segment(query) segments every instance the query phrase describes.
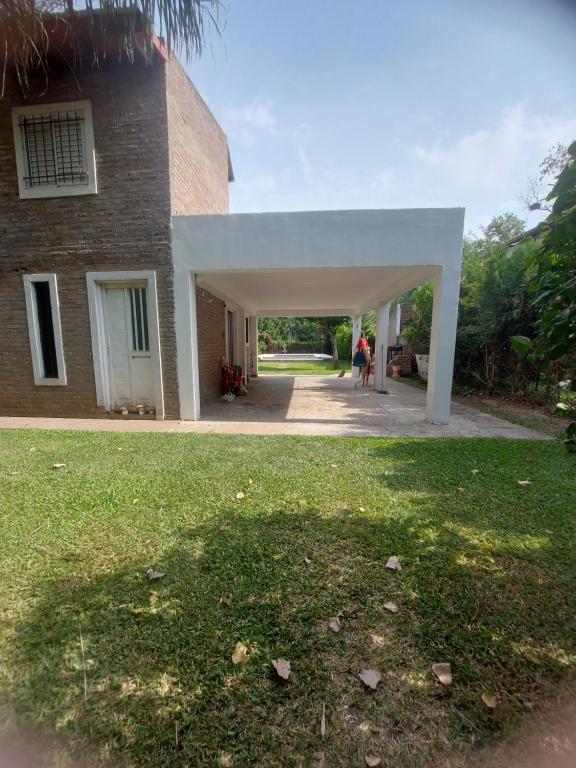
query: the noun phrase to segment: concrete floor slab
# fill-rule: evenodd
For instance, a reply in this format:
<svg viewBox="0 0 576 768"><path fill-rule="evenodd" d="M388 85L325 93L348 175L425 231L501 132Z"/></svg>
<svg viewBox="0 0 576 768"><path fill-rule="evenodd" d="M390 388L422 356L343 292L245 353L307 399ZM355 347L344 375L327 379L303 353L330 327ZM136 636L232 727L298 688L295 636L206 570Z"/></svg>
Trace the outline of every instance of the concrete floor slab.
<svg viewBox="0 0 576 768"><path fill-rule="evenodd" d="M203 433L207 432L273 435L314 435L392 437L502 437L518 439L549 439L547 435L497 418L461 404L453 404L450 425L427 425L424 420L425 394L423 390L389 379L385 382L389 394L380 394L369 388L355 388L351 376L285 376L267 375L251 380L248 395L229 402L217 401L203 408L203 418L197 422L139 420L0 417L0 428L84 429L101 431Z"/></svg>

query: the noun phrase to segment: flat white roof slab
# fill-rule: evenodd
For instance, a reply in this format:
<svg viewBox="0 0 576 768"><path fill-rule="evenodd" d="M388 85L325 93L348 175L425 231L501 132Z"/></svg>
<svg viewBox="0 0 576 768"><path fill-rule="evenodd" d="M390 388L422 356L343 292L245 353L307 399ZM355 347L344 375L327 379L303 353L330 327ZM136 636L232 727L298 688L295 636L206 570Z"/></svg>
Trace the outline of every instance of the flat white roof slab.
<svg viewBox="0 0 576 768"><path fill-rule="evenodd" d="M464 215L464 208L397 209L240 214L213 216L177 216L172 219L174 260L197 272L225 269L239 269L410 266L460 264Z"/></svg>
<svg viewBox="0 0 576 768"><path fill-rule="evenodd" d="M179 216L172 219L175 271L188 270L196 275L196 284L223 297L232 297L252 314L263 316L302 315L342 315L366 312L380 302L388 301L444 272L460 273L464 214L464 208L438 209L420 209L330 211L310 212L241 214L222 216Z"/></svg>

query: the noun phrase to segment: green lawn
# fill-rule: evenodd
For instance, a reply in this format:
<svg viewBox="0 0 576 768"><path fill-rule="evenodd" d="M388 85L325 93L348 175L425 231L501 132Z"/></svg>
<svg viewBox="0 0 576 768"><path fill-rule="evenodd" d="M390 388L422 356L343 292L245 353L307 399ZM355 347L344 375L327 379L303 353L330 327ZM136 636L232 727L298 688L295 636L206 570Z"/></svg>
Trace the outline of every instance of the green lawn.
<svg viewBox="0 0 576 768"><path fill-rule="evenodd" d="M382 765L407 768L427 765L446 750L461 751L506 729L573 676L576 665L575 464L557 443L479 439L411 440L0 431L0 585L0 702L12 722L37 724L68 750L89 751L91 768L107 758L118 768L208 766L361 766L368 751L382 757ZM433 662L451 662L454 683L442 688L429 671ZM376 692L363 688L357 672L373 666L383 677ZM285 684L274 677L270 662L278 657L291 661L292 676ZM238 640L248 647L248 662L234 667L230 657ZM401 573L384 568L390 554L401 558ZM162 580L148 583L147 568L166 572ZM342 631L331 633L326 622L338 614ZM487 708L481 693L496 694L496 709ZM395 616L383 607L391 600L400 607ZM323 706L327 732L320 734Z"/></svg>
<svg viewBox="0 0 576 768"><path fill-rule="evenodd" d="M341 361L339 369L335 370L331 361L327 360L322 360L318 361L288 361L284 362L274 361L259 361L258 366L259 373L287 375L316 375L333 374L337 375L341 369L350 371L351 365L350 361Z"/></svg>

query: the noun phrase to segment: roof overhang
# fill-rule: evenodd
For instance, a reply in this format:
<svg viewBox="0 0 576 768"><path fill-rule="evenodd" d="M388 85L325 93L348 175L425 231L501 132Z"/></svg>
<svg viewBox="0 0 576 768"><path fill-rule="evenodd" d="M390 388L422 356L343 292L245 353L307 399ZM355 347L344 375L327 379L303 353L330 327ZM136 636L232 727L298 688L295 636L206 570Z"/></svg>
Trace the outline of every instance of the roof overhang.
<svg viewBox="0 0 576 768"><path fill-rule="evenodd" d="M68 67L84 59L91 66L97 66L101 61L108 60L121 62L131 60L132 52L146 61L168 61L169 54L164 42L149 29L141 12L129 7L125 9L116 9L113 14L100 9L78 10L72 14L54 13L44 13L40 16L42 24L35 24L36 38L32 40L35 51L48 61L55 62L64 62ZM125 48L125 41L128 37L131 47ZM8 60L12 63L10 56L12 50L8 49Z"/></svg>
<svg viewBox="0 0 576 768"><path fill-rule="evenodd" d="M464 208L454 209L433 209L338 211L173 217L173 249L176 274L186 270L196 275L197 285L260 316L306 316L362 314L378 303L391 300L446 270L460 271L462 247Z"/></svg>

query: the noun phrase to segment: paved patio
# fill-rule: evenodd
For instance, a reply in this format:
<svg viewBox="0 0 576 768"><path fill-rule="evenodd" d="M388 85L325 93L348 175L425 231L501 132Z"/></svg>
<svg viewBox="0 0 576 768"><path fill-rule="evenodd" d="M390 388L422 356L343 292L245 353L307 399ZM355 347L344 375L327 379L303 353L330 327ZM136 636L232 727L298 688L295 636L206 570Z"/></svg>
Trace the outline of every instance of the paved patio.
<svg viewBox="0 0 576 768"><path fill-rule="evenodd" d="M203 408L203 418L199 421L166 421L144 420L0 417L0 428L84 429L106 431L202 433L209 432L227 433L393 437L500 437L520 439L548 439L546 435L511 423L459 404L453 404L450 425L428 425L424 421L425 391L387 378L386 385L389 394L380 394L368 388L356 388L349 374L343 378L332 376L262 376L250 382L249 394L230 402L218 401Z"/></svg>

